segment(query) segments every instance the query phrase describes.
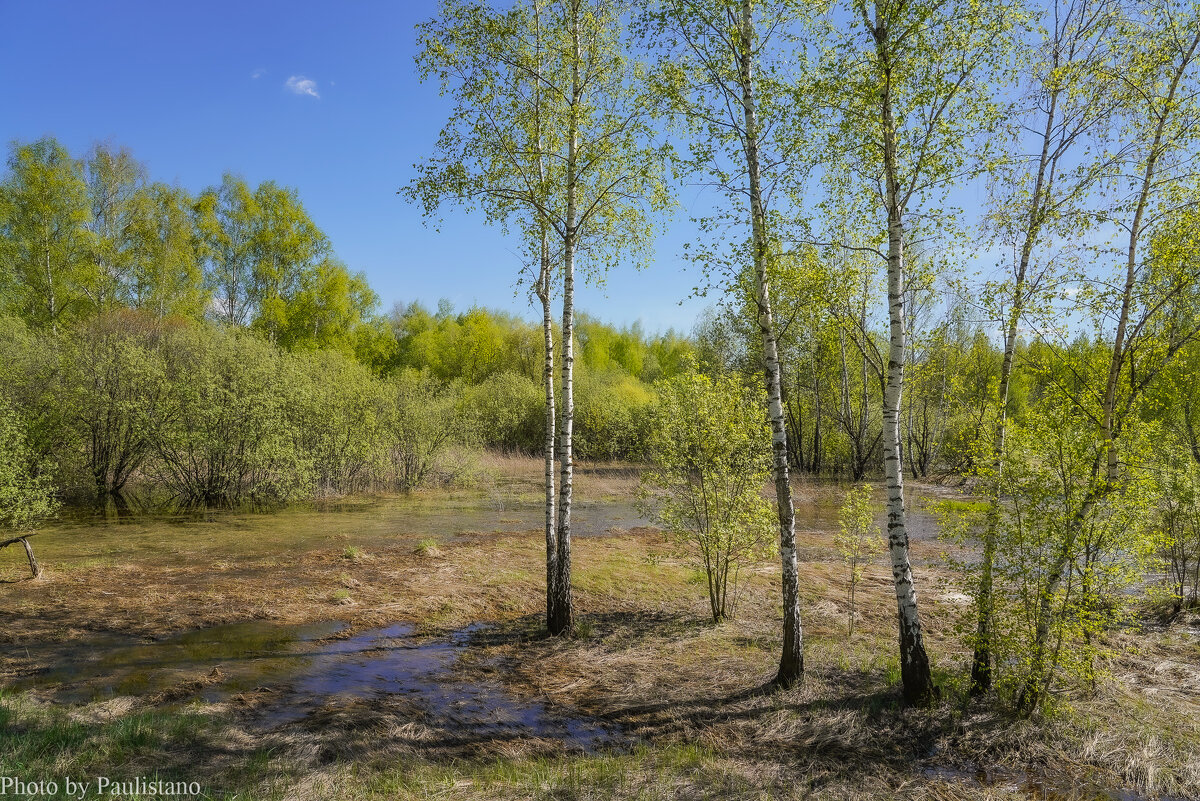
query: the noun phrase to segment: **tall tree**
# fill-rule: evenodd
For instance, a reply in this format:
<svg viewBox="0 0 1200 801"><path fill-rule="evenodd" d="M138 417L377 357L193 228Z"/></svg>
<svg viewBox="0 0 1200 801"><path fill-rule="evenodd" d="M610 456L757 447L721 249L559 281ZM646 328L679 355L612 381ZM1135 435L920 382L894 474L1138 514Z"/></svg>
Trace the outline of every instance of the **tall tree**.
<svg viewBox="0 0 1200 801"><path fill-rule="evenodd" d="M144 188L145 170L128 149L101 143L94 146L85 158L83 164L90 210L90 218L87 226L92 234L90 241L95 280L89 291L91 303L99 314L129 302L132 263L139 245L133 234L140 205L137 200Z"/></svg>
<svg viewBox="0 0 1200 801"><path fill-rule="evenodd" d="M223 176L221 186L205 190L198 199L195 208L196 227L203 238L208 259L205 272L205 283L212 296L213 303L209 313L217 320L232 326L246 326L253 320L252 276L254 223L257 213L253 194L243 179L228 173Z"/></svg>
<svg viewBox="0 0 1200 801"><path fill-rule="evenodd" d="M435 77L455 99L454 113L438 139L436 155L418 167L418 177L403 190L432 212L446 196L481 207L490 221L502 224L523 217L521 231L539 255L538 293L546 312L550 295L550 238L561 255L561 396L556 431L546 430L555 442L560 481L555 498L552 469L547 478L547 620L551 634L571 633L573 623L570 570L574 411L574 290L578 255L584 254L597 275L621 253L639 254L649 241L649 211L667 206L668 198L662 178L664 151L653 144L649 98L642 87L642 69L624 50L622 37L627 8L615 0L565 0L519 3L503 13L477 3L446 0L438 17L421 26L418 65L424 78ZM545 314L547 376L552 369L552 330ZM555 401L547 381L547 407Z"/></svg>
<svg viewBox="0 0 1200 801"><path fill-rule="evenodd" d="M995 403L995 421L989 479L992 485L976 599L977 621L972 670L972 692L979 695L991 686L991 628L993 568L1001 515L1000 493L1018 330L1022 318L1052 284L1052 254L1047 253L1047 239L1085 230L1093 219L1089 195L1111 166L1113 155L1105 148L1097 148L1092 157L1079 157L1102 136L1101 128L1114 112L1116 59L1111 34L1121 6L1114 0L1055 0L1045 26L1021 49L1032 79L1012 134L1013 154L995 170L995 202L987 224L993 235L1015 252L1010 275L1005 281L987 286L983 294L991 318L1002 322L1004 348Z"/></svg>
<svg viewBox="0 0 1200 801"><path fill-rule="evenodd" d="M803 676L803 634L799 603L799 584L795 537L795 516L789 477L788 435L785 416L778 333L771 286L780 256L780 230L772 231L771 196L778 183L805 172L796 162L808 155L799 147L788 161L787 150L779 145L780 122L803 107L782 103L787 64L798 58L802 64L804 52L795 37L806 16L803 5L784 2L753 3L749 0L670 0L649 17L648 36L665 52L659 70L664 93L692 130L690 167L714 182L745 211L739 223L750 230L749 262L753 275L753 305L767 395L767 411L772 433L772 472L777 500L783 599L783 646L775 683L787 688Z"/></svg>
<svg viewBox="0 0 1200 801"><path fill-rule="evenodd" d="M1097 505L1122 491L1125 471L1120 460L1119 439L1136 425L1144 392L1200 332L1195 313L1200 280L1189 213L1200 201L1195 169L1200 129L1200 7L1192 0L1160 0L1126 7L1112 46L1126 57L1112 67L1111 77L1121 84L1119 147L1103 183L1111 205L1101 210L1102 218L1113 222L1123 241L1115 278L1084 272L1077 276L1082 310L1095 326L1097 340L1106 344L1107 356L1101 375L1085 375L1081 386L1057 386L1093 428L1097 443L1082 499L1070 519L1055 558L1048 563L1030 652L1031 668L1018 699L1018 710L1029 715L1043 702L1052 675L1052 621L1054 600L1063 581L1069 577L1071 558ZM1068 363L1076 377L1081 372Z"/></svg>
<svg viewBox="0 0 1200 801"><path fill-rule="evenodd" d="M250 299L256 310L253 326L264 332L269 340L275 342L290 325L291 308L301 293L312 288L323 264L330 273L331 246L326 236L309 217L295 190L269 181L259 185L252 196L254 213L250 243Z"/></svg>
<svg viewBox="0 0 1200 801"><path fill-rule="evenodd" d="M155 182L141 190L133 199L134 208L130 236L133 242L128 274L127 303L135 308L147 310L159 317L176 315L197 319L203 316L210 296L205 287L202 265L206 246L194 226L193 211L195 201L185 189Z"/></svg>
<svg viewBox="0 0 1200 801"><path fill-rule="evenodd" d="M85 226L89 217L87 190L81 165L55 139L48 138L22 145L14 145L8 160L9 174L0 186L0 273L0 281L11 281L11 286L3 287L11 296L10 305L30 324L56 331L62 323L86 315L90 308L89 294L95 283L89 255L90 236Z"/></svg>
<svg viewBox="0 0 1200 801"><path fill-rule="evenodd" d="M830 22L846 26L833 32L836 38L829 63L828 97L841 113L842 124L838 147L846 148L864 187L870 187L885 222L884 257L888 279L889 340L883 408L884 471L888 497L888 540L897 597L901 672L904 696L911 702L925 703L936 695L923 638L910 559L903 486L901 407L908 346L905 301L907 276L905 250L912 236L912 213L937 214L936 197L951 183L978 168L978 160L970 157L982 134L993 129L998 114L988 95L1007 49L1005 31L1012 21L1013 9L1002 3L985 4L967 0L855 0Z"/></svg>

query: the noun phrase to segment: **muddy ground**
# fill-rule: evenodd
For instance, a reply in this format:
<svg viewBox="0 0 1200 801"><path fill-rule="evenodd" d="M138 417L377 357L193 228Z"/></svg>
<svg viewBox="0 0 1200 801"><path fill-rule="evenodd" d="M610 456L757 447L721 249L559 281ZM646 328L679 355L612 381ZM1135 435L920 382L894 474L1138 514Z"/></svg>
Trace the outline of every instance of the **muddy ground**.
<svg viewBox="0 0 1200 801"><path fill-rule="evenodd" d="M845 571L832 548L838 488L800 484L798 505L807 679L793 691L767 692L779 651L778 567L771 561L745 570L735 619L717 626L708 621L704 586L687 556L631 510L636 470L612 465L581 470L576 489L593 522L573 547L579 636L555 640L543 637L544 542L536 521L540 462L496 458L491 486L280 512L65 522L33 540L46 574L29 580L14 548L0 556L0 774L37 778L83 772L196 780L210 798L1115 798L1200 798L1200 621L1154 622L1111 635L1120 654L1094 694L1068 699L1070 708L1052 721L1020 722L962 694L966 657L955 635L966 601L940 558L945 547L928 535L912 542L926 635L944 700L931 710L909 709L899 701L891 575L883 559L866 572L855 636L846 637ZM916 487L917 498L947 491Z"/></svg>

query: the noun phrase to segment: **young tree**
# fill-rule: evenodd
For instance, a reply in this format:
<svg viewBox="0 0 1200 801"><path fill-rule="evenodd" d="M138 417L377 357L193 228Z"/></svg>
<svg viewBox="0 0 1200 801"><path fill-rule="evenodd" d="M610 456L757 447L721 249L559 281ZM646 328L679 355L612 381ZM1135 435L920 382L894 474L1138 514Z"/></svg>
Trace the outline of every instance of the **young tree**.
<svg viewBox="0 0 1200 801"><path fill-rule="evenodd" d="M761 354L772 436L773 476L777 501L783 597L783 648L775 683L788 688L803 676L803 636L799 602L794 510L789 477L788 440L772 283L780 255L780 231L771 229L770 197L780 181L795 181L805 172L802 164L788 164L788 148L778 139L782 120L803 108L785 100L786 71L794 58L803 63L803 48L793 38L805 19L805 8L786 2L754 3L749 0L671 0L649 17L648 34L665 51L660 70L662 90L674 110L692 129L690 168L709 177L739 208L738 226L750 229L749 267L752 272L753 308ZM808 155L800 148L795 149L793 161ZM730 220L709 220L710 225Z"/></svg>
<svg viewBox="0 0 1200 801"><path fill-rule="evenodd" d="M770 473L767 444L770 436L752 396L729 375L706 376L691 371L658 384L658 400L647 445L654 468L644 473L638 499L644 511L655 519L674 537L694 547L706 575L710 608L714 623L734 613L739 566L771 550L773 512L760 492ZM735 598L728 596L732 582Z"/></svg>
<svg viewBox="0 0 1200 801"><path fill-rule="evenodd" d="M1148 469L1148 430L1118 440L1122 464L1128 465L1121 490L1096 497L1092 469L1105 450L1104 442L1095 438L1093 425L1063 393L1051 391L1023 426L1011 429L1001 484L1006 501L1001 517L994 572L997 588L993 597L993 671L1002 695L1026 715L1051 701L1062 681L1073 679L1094 687L1097 657L1105 646L1098 635L1125 618L1134 595L1129 590L1139 582L1161 546L1161 535L1153 523L1154 489Z"/></svg>
<svg viewBox="0 0 1200 801"><path fill-rule="evenodd" d="M627 9L620 0L566 0L523 2L502 13L478 4L447 0L438 18L422 25L418 65L425 77L435 76L456 101L453 117L440 133L436 156L418 167L420 176L403 191L433 211L445 196L480 205L490 221L504 223L521 214L526 241L533 242L541 264L536 284L545 319L547 376L553 368L552 335L549 320L551 238L561 253L562 319L561 395L556 432L547 425L548 436L557 435L556 454L560 476L555 508L552 470L547 481L547 621L551 634L569 634L574 626L570 576L571 501L573 488L575 276L578 255L584 252L597 275L621 253L639 254L649 241L649 211L666 207L668 198L662 178L665 150L652 144L655 136L649 125L651 102L643 87L642 69L624 50L622 38ZM555 402L547 381L547 404ZM554 517L553 541L548 526Z"/></svg>
<svg viewBox="0 0 1200 801"><path fill-rule="evenodd" d="M848 637L853 635L856 612L856 589L862 578L865 567L872 557L882 549L878 528L874 524L874 514L871 502L871 485L864 484L851 488L847 493L841 509L840 518L841 534L835 535L834 543L849 572L849 583L847 592L848 610Z"/></svg>
<svg viewBox="0 0 1200 801"><path fill-rule="evenodd" d="M885 220L886 244L879 254L886 262L888 281L889 340L883 408L884 470L888 493L888 538L897 595L901 670L904 695L910 702L926 703L936 695L922 635L909 552L903 486L901 408L908 343L905 298L907 283L906 247L910 246L914 214L924 214L926 228L937 214L936 198L951 182L979 168L978 159L969 155L982 144L980 136L994 128L997 113L988 93L1006 50L1006 32L1015 11L1003 3L984 4L966 0L912 0L901 2L853 0L846 9L847 30L842 32L828 63L827 98L840 112L842 125L836 147L843 148L864 189L874 192L877 208Z"/></svg>
<svg viewBox="0 0 1200 801"><path fill-rule="evenodd" d="M992 575L1001 508L999 489L1001 483L1019 322L1051 282L1052 255L1046 253L1046 239L1086 230L1090 221L1089 195L1105 172L1110 155L1101 150L1096 157L1079 159L1102 134L1102 128L1114 110L1114 69L1120 56L1112 49L1111 32L1118 19L1119 4L1110 0L1055 0L1046 26L1021 51L1031 68L1032 83L1025 97L1026 111L1013 131L1013 158L995 169L995 204L988 221L993 234L1016 252L1008 280L986 286L983 296L992 318L1002 321L1004 350L995 402L996 417L990 466L991 510L984 529L982 560L976 602L978 612L972 670L972 693L979 694L990 688L990 630Z"/></svg>

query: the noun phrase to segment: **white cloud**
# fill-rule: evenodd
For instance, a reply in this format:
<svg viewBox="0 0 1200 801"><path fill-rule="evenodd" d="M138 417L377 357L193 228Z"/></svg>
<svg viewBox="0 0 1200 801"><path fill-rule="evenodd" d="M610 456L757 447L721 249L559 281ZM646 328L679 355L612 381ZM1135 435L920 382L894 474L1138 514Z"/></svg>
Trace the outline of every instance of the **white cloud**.
<svg viewBox="0 0 1200 801"><path fill-rule="evenodd" d="M301 75L296 75L288 78L285 83L285 88L297 95L306 95L320 99L316 82Z"/></svg>
<svg viewBox="0 0 1200 801"><path fill-rule="evenodd" d="M261 77L266 74L267 70L264 68L257 68L252 72L251 77L253 79L257 79Z"/></svg>

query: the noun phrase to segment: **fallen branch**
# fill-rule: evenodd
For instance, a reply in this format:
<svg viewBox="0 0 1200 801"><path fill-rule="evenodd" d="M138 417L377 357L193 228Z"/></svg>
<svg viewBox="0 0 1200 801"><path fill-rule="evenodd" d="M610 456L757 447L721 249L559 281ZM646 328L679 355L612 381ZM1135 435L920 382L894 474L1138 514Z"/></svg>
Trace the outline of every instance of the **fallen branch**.
<svg viewBox="0 0 1200 801"><path fill-rule="evenodd" d="M0 549L16 543L21 543L24 547L30 566L33 578L38 578L41 574L41 569L35 557L32 547L28 541L28 537L34 536L39 532L34 532L29 534L13 538L0 543Z"/></svg>

